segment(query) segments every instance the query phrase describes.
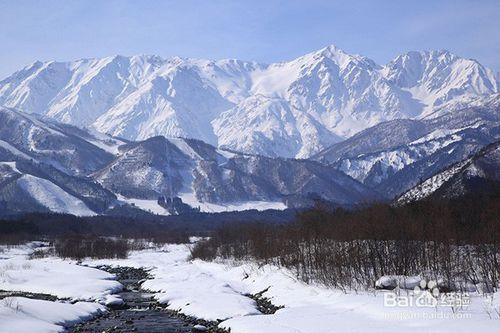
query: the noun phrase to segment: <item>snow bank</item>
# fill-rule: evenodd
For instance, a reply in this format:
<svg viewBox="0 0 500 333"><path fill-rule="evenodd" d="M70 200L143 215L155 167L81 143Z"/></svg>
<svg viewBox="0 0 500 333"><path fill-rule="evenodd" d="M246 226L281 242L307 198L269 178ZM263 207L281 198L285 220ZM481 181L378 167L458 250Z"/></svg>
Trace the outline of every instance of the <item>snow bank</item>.
<svg viewBox="0 0 500 333"><path fill-rule="evenodd" d="M471 304L461 309L441 306L437 307L420 307L413 305L406 307L392 307L384 305L384 295L392 292L388 291L358 292L350 291L346 292L303 283L295 278L292 272L271 266L257 267L253 265L245 264L235 267L223 269L211 266L221 264L204 264L210 271L215 270L219 272L218 276L230 279L237 278L244 283L243 289L252 293L269 286L268 291L263 295L270 298L274 304L286 306L272 315L245 316L232 318L221 323L221 327L230 328L232 333L269 332L277 333L286 332L309 333L332 332L413 332L469 332L477 329L486 332L497 332L500 328L500 319L495 312L500 308L495 302L495 297L489 299L476 295L470 297ZM418 277L396 280L399 284L406 284L408 288L419 281ZM402 295L412 295L412 292L401 291ZM486 305L490 309L488 313L485 309Z"/></svg>
<svg viewBox="0 0 500 333"><path fill-rule="evenodd" d="M125 303L121 297L120 295L106 295L103 304L109 307L116 307L124 305Z"/></svg>
<svg viewBox="0 0 500 333"><path fill-rule="evenodd" d="M150 272L154 278L143 283L142 288L158 293L156 297L160 303L168 304L168 309L177 310L189 315L208 320L224 319L261 313L256 309L256 303L251 299L242 295L240 286L228 282L209 271L200 267L201 261L187 262L189 254L188 247L184 245L167 245L161 251L147 250L132 252L127 260L91 260L85 263L96 265L102 264L152 268Z"/></svg>
<svg viewBox="0 0 500 333"><path fill-rule="evenodd" d="M449 318L439 319L439 315L433 309L436 319L430 311L425 312L407 311L399 313L389 311L382 315L380 310L371 312L363 308L370 305L362 303L359 307L331 308L323 306L313 306L284 309L272 315L251 316L231 319L221 323L220 327L230 328L232 333L291 333L314 333L337 332L347 333L351 332L390 333L413 332L417 333L428 332L469 332L473 331L490 332L497 332L500 326L497 320L491 320L487 318L480 320L473 320L456 316L456 320L451 313Z"/></svg>
<svg viewBox="0 0 500 333"><path fill-rule="evenodd" d="M392 275L388 276L383 276L375 282L375 287L379 289L386 289L391 290L397 287L404 289L413 289L421 283L422 279L420 276L399 276Z"/></svg>
<svg viewBox="0 0 500 333"><path fill-rule="evenodd" d="M33 332L41 333L64 332L66 326L73 325L84 320L89 319L105 310L104 306L94 303L82 302L78 302L74 304L31 299L20 297L11 297L0 300L0 332L32 333Z"/></svg>
<svg viewBox="0 0 500 333"><path fill-rule="evenodd" d="M30 246L26 246L11 249L3 253L4 260L0 260L0 290L28 292L50 294L62 298L69 298L75 300L104 300L105 296L121 290L123 285L114 280L114 275L108 273L100 270L88 267L83 267L75 264L70 261L66 261L56 258L48 258L28 260L26 256L30 251Z"/></svg>
<svg viewBox="0 0 500 333"><path fill-rule="evenodd" d="M242 295L231 283L226 282L206 271L201 270L194 264L189 265L182 265L168 274L163 274L166 272L157 272L160 277L147 281L143 285L144 288L161 293L157 297L160 303L164 303L169 304L169 308L181 311L185 314L198 317L209 320L227 319L229 318L257 314L261 314L256 308L256 303L251 299Z"/></svg>
<svg viewBox="0 0 500 333"><path fill-rule="evenodd" d="M115 275L93 268L78 266L74 261L65 261L57 258L29 259L28 255L35 249L47 244L40 242L34 242L25 245L12 247L0 246L0 290L49 294L62 298L68 298L73 302L77 300L92 300L97 302L77 302L73 304L69 302L38 300L21 297L8 297L0 301L0 332L14 332L18 333L31 332L43 333L48 332L64 332L65 328L92 317L107 310L102 304L111 305L117 305L124 303L119 296L111 294L122 289L122 285L113 279Z"/></svg>

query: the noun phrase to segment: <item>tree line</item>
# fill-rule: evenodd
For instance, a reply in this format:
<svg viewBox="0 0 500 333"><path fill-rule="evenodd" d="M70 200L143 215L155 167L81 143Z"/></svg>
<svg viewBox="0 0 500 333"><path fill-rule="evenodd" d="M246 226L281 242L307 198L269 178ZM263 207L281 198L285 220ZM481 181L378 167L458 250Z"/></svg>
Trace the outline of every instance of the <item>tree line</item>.
<svg viewBox="0 0 500 333"><path fill-rule="evenodd" d="M225 225L212 233L212 237L192 248L192 257L207 260L218 258L228 258L255 261L262 264L273 264L288 268L305 282L316 282L343 289L372 288L377 279L385 275L422 275L441 280L441 288L453 290L462 289L468 284L482 285L487 290L496 290L500 281L500 198L496 196L467 196L451 200L428 200L397 207L386 204L377 204L350 210L340 208L332 209L321 204L312 209L299 213L293 223L278 225L262 223Z"/></svg>

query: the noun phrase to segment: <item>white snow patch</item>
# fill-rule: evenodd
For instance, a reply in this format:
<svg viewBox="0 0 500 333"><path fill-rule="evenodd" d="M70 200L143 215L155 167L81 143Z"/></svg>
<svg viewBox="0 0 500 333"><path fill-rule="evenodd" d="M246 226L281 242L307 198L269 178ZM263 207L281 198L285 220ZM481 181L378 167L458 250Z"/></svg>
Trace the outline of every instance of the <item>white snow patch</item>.
<svg viewBox="0 0 500 333"><path fill-rule="evenodd" d="M120 306L124 304L125 303L121 297L122 296L116 295L107 295L103 301L104 305L109 306Z"/></svg>
<svg viewBox="0 0 500 333"><path fill-rule="evenodd" d="M27 260L23 255L16 255L8 259L0 261L0 290L28 292L50 294L62 298L69 298L75 300L96 300L103 301L107 295L111 294L118 291L122 288L121 284L113 279L113 275L97 269L75 265L74 263L68 262L55 258L50 258Z"/></svg>
<svg viewBox="0 0 500 333"><path fill-rule="evenodd" d="M182 152L193 159L197 160L202 159L198 153L192 148L189 145L184 139L180 138L168 138L169 141L173 144Z"/></svg>
<svg viewBox="0 0 500 333"><path fill-rule="evenodd" d="M62 213L66 213L81 216L91 216L97 214L88 208L83 201L69 194L59 187L48 180L26 174L17 180L18 185L31 195L35 200L52 211Z"/></svg>
<svg viewBox="0 0 500 333"><path fill-rule="evenodd" d="M83 139L96 146L114 155L119 155L119 147L127 142L123 141L97 131L97 130L90 128L85 129L91 134L91 137L87 137L83 138Z"/></svg>
<svg viewBox="0 0 500 333"><path fill-rule="evenodd" d="M23 152L19 150L6 141L0 140L0 147L1 147L7 150L13 154L22 158L27 159L31 159L31 157Z"/></svg>
<svg viewBox="0 0 500 333"><path fill-rule="evenodd" d="M12 171L17 173L22 174L22 172L17 169L17 167L16 162L0 162L0 165L4 165L9 167Z"/></svg>
<svg viewBox="0 0 500 333"><path fill-rule="evenodd" d="M271 209L278 210L283 210L288 207L282 202L258 201L251 201L239 203L234 203L222 205L223 204L217 204L202 202L198 201L194 193L183 193L179 194L179 196L183 202L189 205L194 208L199 207L201 212L220 212L239 211L250 210L254 209L260 211Z"/></svg>
<svg viewBox="0 0 500 333"><path fill-rule="evenodd" d="M234 158L235 156L239 156L238 155L232 152L222 149L217 149L216 152L225 158L228 159Z"/></svg>
<svg viewBox="0 0 500 333"><path fill-rule="evenodd" d="M483 170L474 164L469 165L465 171L467 176L470 177L485 177L485 174Z"/></svg>
<svg viewBox="0 0 500 333"><path fill-rule="evenodd" d="M47 243L39 242L32 242L27 244L14 246L0 246L0 290L21 292L50 294L62 299L69 299L62 301L51 301L30 299L22 297L8 297L0 301L0 332L17 332L21 333L42 332L65 332L67 327L88 319L106 310L102 304L116 304L121 298L117 295L111 295L122 289L122 285L114 279L114 275L94 268L77 265L75 261L69 261L51 257L40 259L29 259L28 255L32 253L35 249L46 250Z"/></svg>
<svg viewBox="0 0 500 333"><path fill-rule="evenodd" d="M116 194L118 200L122 201L137 207L138 208L149 212L154 214L161 215L170 215L170 213L164 208L158 204L157 200L138 199L134 198L129 198L122 196L124 195Z"/></svg>

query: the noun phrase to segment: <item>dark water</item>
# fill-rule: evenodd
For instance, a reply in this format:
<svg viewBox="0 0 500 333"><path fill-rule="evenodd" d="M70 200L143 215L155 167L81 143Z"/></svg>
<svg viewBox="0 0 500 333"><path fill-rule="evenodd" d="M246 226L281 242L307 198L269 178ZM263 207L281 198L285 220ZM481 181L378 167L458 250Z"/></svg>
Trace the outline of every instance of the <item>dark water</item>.
<svg viewBox="0 0 500 333"><path fill-rule="evenodd" d="M192 327L163 309L155 301L152 294L144 292L139 289L139 281L145 278L148 274L142 270L124 267L111 269L101 268L109 271L117 275L119 281L124 285L125 289L120 294L125 303L125 307L112 310L100 317L73 327L68 331L73 332L133 332L156 333L176 333L193 332Z"/></svg>

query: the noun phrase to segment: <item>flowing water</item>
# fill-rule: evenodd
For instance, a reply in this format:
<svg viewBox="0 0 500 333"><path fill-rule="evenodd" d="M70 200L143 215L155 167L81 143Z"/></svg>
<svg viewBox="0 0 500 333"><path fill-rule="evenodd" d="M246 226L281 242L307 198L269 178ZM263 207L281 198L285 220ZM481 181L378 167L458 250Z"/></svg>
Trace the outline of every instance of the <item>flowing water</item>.
<svg viewBox="0 0 500 333"><path fill-rule="evenodd" d="M89 332L93 333L112 332L176 333L193 332L193 327L165 310L154 300L153 294L146 292L140 290L140 281L148 277L147 272L143 271L145 270L126 267L113 268L105 267L98 268L108 271L117 275L118 281L124 285L124 289L120 294L125 303L122 307L115 309L110 309L110 311L99 317L78 325L71 328L69 332Z"/></svg>

